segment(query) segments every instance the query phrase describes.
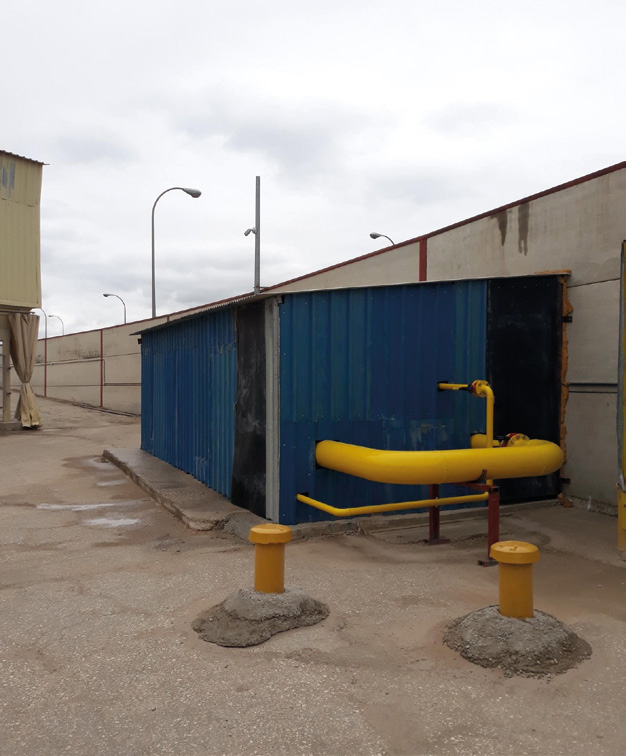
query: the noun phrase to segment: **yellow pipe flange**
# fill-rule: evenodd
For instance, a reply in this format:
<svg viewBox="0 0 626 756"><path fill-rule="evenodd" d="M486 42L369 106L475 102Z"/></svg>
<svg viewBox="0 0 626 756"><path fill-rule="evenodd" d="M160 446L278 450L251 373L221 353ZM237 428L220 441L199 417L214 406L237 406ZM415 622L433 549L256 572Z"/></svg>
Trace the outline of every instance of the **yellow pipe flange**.
<svg viewBox="0 0 626 756"><path fill-rule="evenodd" d="M254 589L259 592L266 593L284 593L284 585L285 544L292 540L292 530L287 526L271 523L254 526L250 531L249 539L255 546L255 564Z"/></svg>
<svg viewBox="0 0 626 756"><path fill-rule="evenodd" d="M530 543L518 541L502 541L492 545L489 556L499 562L499 610L501 615L508 617L523 619L532 618L534 614L532 565L540 560L539 551L537 547Z"/></svg>

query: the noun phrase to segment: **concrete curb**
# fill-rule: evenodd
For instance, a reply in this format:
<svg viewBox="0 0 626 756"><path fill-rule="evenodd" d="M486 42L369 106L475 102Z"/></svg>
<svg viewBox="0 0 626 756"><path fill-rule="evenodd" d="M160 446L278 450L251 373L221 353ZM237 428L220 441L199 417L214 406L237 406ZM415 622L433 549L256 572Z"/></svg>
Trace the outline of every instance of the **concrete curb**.
<svg viewBox="0 0 626 756"><path fill-rule="evenodd" d="M229 518L244 511L234 505L221 495L198 481L188 474L139 449L104 449L103 457L117 466L157 502L181 520L192 529L202 531L223 529ZM265 521L261 518L257 518L259 524ZM252 518L256 517L252 513L246 512Z"/></svg>
<svg viewBox="0 0 626 756"><path fill-rule="evenodd" d="M177 517L190 528L198 531L220 530L247 541L251 527L268 521L233 504L223 496L182 471L140 449L104 449L102 457L118 467L158 503ZM410 514L384 515L297 524L292 526L293 541L347 534L368 534L373 532L424 526L428 525L428 512ZM486 516L486 508L441 511L442 522L449 522ZM557 505L556 500L509 505L501 510L501 516L525 510Z"/></svg>

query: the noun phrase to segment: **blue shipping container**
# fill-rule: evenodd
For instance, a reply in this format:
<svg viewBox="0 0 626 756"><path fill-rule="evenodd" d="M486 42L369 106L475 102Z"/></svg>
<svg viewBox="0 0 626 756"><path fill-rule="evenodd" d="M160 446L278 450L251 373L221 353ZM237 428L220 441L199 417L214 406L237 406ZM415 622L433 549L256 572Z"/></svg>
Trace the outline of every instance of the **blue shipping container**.
<svg viewBox="0 0 626 756"><path fill-rule="evenodd" d="M280 522L288 524L312 520L328 519L328 515L295 500L300 492L340 508L428 498L426 487L380 484L315 467L315 442L327 439L390 450L426 450L468 447L470 433L484 429L485 402L465 393L437 391L438 381L467 382L486 376L486 318L487 284L484 280L341 290L286 295L280 309ZM454 492L448 486L443 495Z"/></svg>

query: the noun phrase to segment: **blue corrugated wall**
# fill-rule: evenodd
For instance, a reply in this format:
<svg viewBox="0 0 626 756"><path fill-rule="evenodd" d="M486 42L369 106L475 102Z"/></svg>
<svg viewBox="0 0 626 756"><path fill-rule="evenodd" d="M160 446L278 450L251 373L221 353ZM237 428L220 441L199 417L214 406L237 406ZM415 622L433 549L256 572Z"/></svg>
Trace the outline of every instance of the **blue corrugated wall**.
<svg viewBox="0 0 626 756"><path fill-rule="evenodd" d="M178 323L142 335L142 449L188 473L225 496L230 497L233 464L236 387L236 347L233 308Z"/></svg>
<svg viewBox="0 0 626 756"><path fill-rule="evenodd" d="M437 381L466 382L486 376L486 311L487 285L485 281L459 282L331 291L286 295L280 311L280 521L289 524L310 520L327 519L327 515L296 501L295 494L303 492L337 507L359 506L427 497L427 488L374 483L315 467L315 441L330 439L383 449L427 450L468 447L470 432L484 429L485 402L462 392L437 392Z"/></svg>

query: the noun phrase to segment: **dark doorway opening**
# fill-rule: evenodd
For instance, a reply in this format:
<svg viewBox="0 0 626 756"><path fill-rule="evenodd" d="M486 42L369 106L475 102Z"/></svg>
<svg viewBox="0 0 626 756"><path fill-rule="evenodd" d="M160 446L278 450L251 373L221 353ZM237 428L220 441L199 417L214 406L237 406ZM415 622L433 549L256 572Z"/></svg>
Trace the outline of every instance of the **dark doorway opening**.
<svg viewBox="0 0 626 756"><path fill-rule="evenodd" d="M494 435L501 436L513 432L523 433L531 437L560 443L561 402L562 317L563 284L557 275L517 278L494 279L489 282L488 293L487 342L487 362L488 378L496 396ZM502 500L510 502L554 498L560 491L560 471L547 476L499 481Z"/></svg>

